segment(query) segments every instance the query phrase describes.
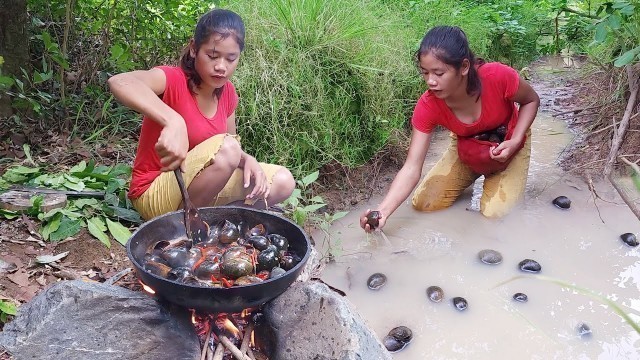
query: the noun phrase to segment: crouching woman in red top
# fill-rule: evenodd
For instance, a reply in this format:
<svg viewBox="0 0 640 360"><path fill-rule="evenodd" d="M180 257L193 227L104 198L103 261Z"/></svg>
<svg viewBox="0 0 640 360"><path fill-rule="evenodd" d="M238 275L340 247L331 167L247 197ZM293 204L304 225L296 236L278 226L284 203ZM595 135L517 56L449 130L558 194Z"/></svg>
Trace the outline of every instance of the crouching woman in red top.
<svg viewBox="0 0 640 360"><path fill-rule="evenodd" d="M192 201L196 207L227 204L231 202L248 200L253 203L262 198L266 204L275 204L288 198L295 188L295 182L290 172L282 166L260 163L252 156L243 151L236 133L235 111L239 99L230 79L238 65L240 54L244 47L245 29L241 17L229 10L215 9L199 18L194 36L183 53L178 67L163 66L115 75L108 80L111 91L120 102L144 115L137 153L134 164L129 195L134 206L144 219L148 219L180 208L182 200L178 185L172 170L180 167Z"/></svg>
<svg viewBox="0 0 640 360"><path fill-rule="evenodd" d="M439 124L452 132L451 144L438 162L427 174L415 191L412 202L415 209L422 211L432 211L449 207L463 191L481 175L485 175L484 187L479 210L486 217L500 217L506 214L524 193L530 157L530 128L539 107L539 97L526 81L520 78L516 70L499 63L485 63L476 59L470 49L464 32L458 27L440 26L431 29L425 36L415 57L420 71L429 88L418 100L412 118L413 129L407 159L392 183L388 193L376 209L381 213L378 227L383 227L387 219L408 196L420 179L423 165L435 127ZM366 223L367 210L361 218L361 226L367 231L372 230Z"/></svg>

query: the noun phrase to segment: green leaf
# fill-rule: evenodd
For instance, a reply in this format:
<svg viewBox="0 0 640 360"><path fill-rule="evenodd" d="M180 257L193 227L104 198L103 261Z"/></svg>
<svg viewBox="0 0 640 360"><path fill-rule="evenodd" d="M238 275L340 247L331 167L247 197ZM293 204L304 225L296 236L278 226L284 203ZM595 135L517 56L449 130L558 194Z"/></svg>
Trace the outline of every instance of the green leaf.
<svg viewBox="0 0 640 360"><path fill-rule="evenodd" d="M119 207L118 206L120 202L119 198L116 194L107 192L104 197L104 201L107 205L115 207Z"/></svg>
<svg viewBox="0 0 640 360"><path fill-rule="evenodd" d="M27 214L32 216L36 216L42 212L41 210L41 206L44 198L43 195L39 194L35 195L30 198L31 207L25 211Z"/></svg>
<svg viewBox="0 0 640 360"><path fill-rule="evenodd" d="M622 67L631 63L636 57L640 52L640 46L637 47L626 52L616 59L614 63L614 66L618 67Z"/></svg>
<svg viewBox="0 0 640 360"><path fill-rule="evenodd" d="M50 234L50 241L55 242L65 239L76 234L81 230L82 224L81 220L77 219L72 220L64 216L57 231Z"/></svg>
<svg viewBox="0 0 640 360"><path fill-rule="evenodd" d="M89 232L95 237L103 243L109 249L111 245L109 238L104 231L108 230L107 229L103 221L98 217L93 217L87 220L87 227Z"/></svg>
<svg viewBox="0 0 640 360"><path fill-rule="evenodd" d="M127 228L118 222L114 222L107 218L106 223L110 233L118 242L124 246L127 242L131 236L131 233L128 228Z"/></svg>
<svg viewBox="0 0 640 360"><path fill-rule="evenodd" d="M61 212L62 214L71 219L78 219L84 216L81 213L74 211L70 209L65 208L61 210Z"/></svg>
<svg viewBox="0 0 640 360"><path fill-rule="evenodd" d="M87 166L86 162L84 160L74 166L68 171L73 174L76 173L84 172L86 170Z"/></svg>
<svg viewBox="0 0 640 360"><path fill-rule="evenodd" d="M55 208L51 210L50 210L39 217L39 220L43 221L51 218L55 215L59 213L62 213L63 209L61 208Z"/></svg>
<svg viewBox="0 0 640 360"><path fill-rule="evenodd" d="M0 88L9 88L15 84L15 82L13 78L5 76L0 76Z"/></svg>
<svg viewBox="0 0 640 360"><path fill-rule="evenodd" d="M312 204L310 205L304 206L302 210L308 213L314 212L317 210L321 209L321 208L326 206L326 204Z"/></svg>
<svg viewBox="0 0 640 360"><path fill-rule="evenodd" d="M126 175L128 177L131 175L132 167L126 164L117 164L109 171L108 175L115 177L122 175Z"/></svg>
<svg viewBox="0 0 640 360"><path fill-rule="evenodd" d="M306 220L307 216L306 212L297 209L293 212L292 216L293 220L299 225L303 227Z"/></svg>
<svg viewBox="0 0 640 360"><path fill-rule="evenodd" d="M34 71L33 78L33 83L35 84L39 84L44 82L52 78L53 74L53 71L42 73L38 71Z"/></svg>
<svg viewBox="0 0 640 360"><path fill-rule="evenodd" d="M302 183L303 187L306 187L314 182L318 179L319 175L319 171L315 171L315 172L310 174L306 176L302 179L299 181Z"/></svg>
<svg viewBox="0 0 640 360"><path fill-rule="evenodd" d="M324 199L320 196L316 196L312 198L308 201L310 202L315 203L323 203L324 205Z"/></svg>
<svg viewBox="0 0 640 360"><path fill-rule="evenodd" d="M621 14L628 16L630 16L634 15L635 6L629 4L619 10Z"/></svg>
<svg viewBox="0 0 640 360"><path fill-rule="evenodd" d="M68 180L66 180L62 185L67 188L72 190L79 191L83 191L85 188L84 182L74 183Z"/></svg>
<svg viewBox="0 0 640 360"><path fill-rule="evenodd" d="M105 193L113 193L117 190L123 185L120 181L124 182L124 180L114 178L109 180L107 186L105 190Z"/></svg>
<svg viewBox="0 0 640 360"><path fill-rule="evenodd" d="M51 234L59 229L63 216L62 214L58 212L57 214L42 227L41 233L44 240L48 240Z"/></svg>
<svg viewBox="0 0 640 360"><path fill-rule="evenodd" d="M607 22L610 28L614 30L616 30L620 28L621 26L621 17L616 14L612 14L607 18Z"/></svg>
<svg viewBox="0 0 640 360"><path fill-rule="evenodd" d="M137 211L113 206L108 206L107 208L112 215L120 219L133 223L142 223L142 219Z"/></svg>
<svg viewBox="0 0 640 360"><path fill-rule="evenodd" d="M39 173L40 169L39 167L32 168L30 167L21 166L17 166L11 168L6 171L25 175L27 175Z"/></svg>
<svg viewBox="0 0 640 360"><path fill-rule="evenodd" d="M0 312L7 314L12 316L17 314L17 307L12 303L6 301L0 300Z"/></svg>
<svg viewBox="0 0 640 360"><path fill-rule="evenodd" d="M340 212L338 212L332 215L331 218L331 222L335 221L342 218L348 214L350 212L344 211Z"/></svg>
<svg viewBox="0 0 640 360"><path fill-rule="evenodd" d="M606 27L605 26L604 22L601 22L596 25L595 36L595 41L598 42L605 42L608 31Z"/></svg>
<svg viewBox="0 0 640 360"><path fill-rule="evenodd" d="M74 206L80 209L84 208L85 206L96 207L100 204L99 203L97 199L93 198L79 198L73 202Z"/></svg>
<svg viewBox="0 0 640 360"><path fill-rule="evenodd" d="M111 46L110 51L110 55L113 60L120 58L123 55L124 51L123 47L119 44L115 44Z"/></svg>
<svg viewBox="0 0 640 360"><path fill-rule="evenodd" d="M25 143L24 145L23 143L23 150L27 159L31 164L36 165L36 164L33 159L31 154L31 150L30 145Z"/></svg>
<svg viewBox="0 0 640 360"><path fill-rule="evenodd" d="M0 209L0 215L9 220L16 218L20 215L19 214L15 212L3 209Z"/></svg>

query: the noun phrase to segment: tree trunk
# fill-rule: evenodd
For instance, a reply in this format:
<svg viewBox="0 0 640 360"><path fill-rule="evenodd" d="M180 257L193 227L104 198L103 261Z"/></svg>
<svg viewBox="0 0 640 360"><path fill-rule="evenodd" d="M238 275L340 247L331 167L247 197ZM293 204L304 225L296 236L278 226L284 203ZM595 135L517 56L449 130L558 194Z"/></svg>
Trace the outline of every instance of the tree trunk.
<svg viewBox="0 0 640 360"><path fill-rule="evenodd" d="M26 0L0 0L0 55L4 60L2 67L2 74L6 76L18 76L21 72L20 68L29 66L29 55L27 25L28 18L27 13L27 5ZM12 115L11 100L9 97L0 95L0 117L6 117Z"/></svg>

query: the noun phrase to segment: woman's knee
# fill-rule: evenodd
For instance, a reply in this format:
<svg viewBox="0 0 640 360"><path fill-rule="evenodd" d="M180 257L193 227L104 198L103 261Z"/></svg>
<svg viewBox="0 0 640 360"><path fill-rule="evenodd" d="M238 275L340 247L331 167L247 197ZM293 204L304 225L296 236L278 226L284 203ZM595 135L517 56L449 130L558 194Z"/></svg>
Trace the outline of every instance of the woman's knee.
<svg viewBox="0 0 640 360"><path fill-rule="evenodd" d="M502 202L498 203L491 203L485 204L481 203L480 213L484 216L488 218L495 219L501 218L508 214L513 207L514 207L515 203L504 203Z"/></svg>
<svg viewBox="0 0 640 360"><path fill-rule="evenodd" d="M277 203L285 200L292 194L294 190L296 185L295 180L293 176L290 171L286 168L282 167L273 175L270 194L270 198Z"/></svg>
<svg viewBox="0 0 640 360"><path fill-rule="evenodd" d="M441 199L434 197L424 196L424 194L415 194L412 199L412 205L415 210L423 212L430 212L440 210L447 208L451 206L453 202L446 202Z"/></svg>
<svg viewBox="0 0 640 360"><path fill-rule="evenodd" d="M236 169L240 163L242 151L241 147L238 141L234 138L230 136L226 136L217 152L213 161L213 165L218 168Z"/></svg>

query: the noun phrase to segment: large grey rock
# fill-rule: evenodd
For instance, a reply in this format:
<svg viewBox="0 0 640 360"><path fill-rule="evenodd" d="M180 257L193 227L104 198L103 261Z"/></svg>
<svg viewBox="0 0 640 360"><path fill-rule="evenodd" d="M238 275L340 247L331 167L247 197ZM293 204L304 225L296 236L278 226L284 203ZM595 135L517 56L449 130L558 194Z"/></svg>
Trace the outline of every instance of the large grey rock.
<svg viewBox="0 0 640 360"><path fill-rule="evenodd" d="M15 319L4 327L4 331L0 335L0 345L5 347L17 360L26 359L78 360L147 359L182 359L186 360L199 359L200 349L199 341L191 324L189 314L185 312L179 313L173 307L171 314L156 301L144 293L132 291L116 286L78 281L64 281L55 284L21 307Z"/></svg>
<svg viewBox="0 0 640 360"><path fill-rule="evenodd" d="M286 292L263 307L266 322L275 330L271 332L274 342L275 360L298 360L302 359L317 360L376 360L391 359L391 356L347 300L320 282L315 281L295 282Z"/></svg>

